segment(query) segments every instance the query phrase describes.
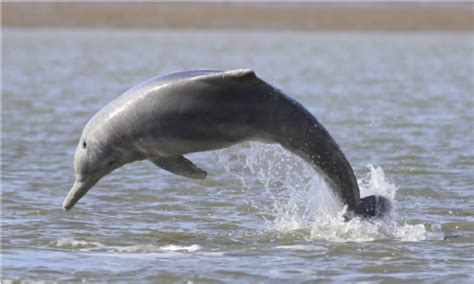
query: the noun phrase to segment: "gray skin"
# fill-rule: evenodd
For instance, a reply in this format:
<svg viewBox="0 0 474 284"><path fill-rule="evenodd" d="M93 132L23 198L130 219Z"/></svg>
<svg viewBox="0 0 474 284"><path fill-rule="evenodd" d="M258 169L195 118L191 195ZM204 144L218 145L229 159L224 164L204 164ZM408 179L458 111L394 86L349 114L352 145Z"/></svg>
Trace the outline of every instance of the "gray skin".
<svg viewBox="0 0 474 284"><path fill-rule="evenodd" d="M347 206L348 217L357 216L370 217L383 215L387 208L387 200L381 197L372 196L360 199L358 184L352 168L337 144L327 131L308 110L300 104L277 89L259 78L250 70L235 70L226 72L210 70L192 70L160 76L149 80L129 90L103 108L88 122L83 131L74 157L75 181L63 204L65 210L71 209L103 176L128 163L141 160L149 160L161 168L176 174L197 179L205 178L207 173L182 156L185 154L224 148L245 141L260 141L268 143L278 143L310 164L325 179L341 202Z"/></svg>

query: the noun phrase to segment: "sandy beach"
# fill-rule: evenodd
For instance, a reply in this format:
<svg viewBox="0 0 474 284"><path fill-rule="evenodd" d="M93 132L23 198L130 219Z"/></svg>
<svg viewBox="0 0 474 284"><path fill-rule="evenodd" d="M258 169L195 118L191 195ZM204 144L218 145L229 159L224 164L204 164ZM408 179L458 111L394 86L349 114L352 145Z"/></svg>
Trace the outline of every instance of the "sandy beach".
<svg viewBox="0 0 474 284"><path fill-rule="evenodd" d="M470 3L300 3L294 4L286 3L112 3L98 2L96 3L2 3L2 26L20 28L98 28L163 29L258 29L313 30L383 31L474 31L473 9L474 4Z"/></svg>

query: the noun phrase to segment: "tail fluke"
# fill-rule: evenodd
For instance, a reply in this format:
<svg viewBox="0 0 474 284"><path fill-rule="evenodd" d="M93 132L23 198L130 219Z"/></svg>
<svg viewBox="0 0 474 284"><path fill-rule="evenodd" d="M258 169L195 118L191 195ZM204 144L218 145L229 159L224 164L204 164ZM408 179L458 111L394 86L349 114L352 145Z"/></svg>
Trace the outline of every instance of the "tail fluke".
<svg viewBox="0 0 474 284"><path fill-rule="evenodd" d="M372 218L381 218L387 215L391 211L392 205L390 200L384 197L372 195L373 196L368 196L360 199L359 205L357 209L353 212L355 216L353 217Z"/></svg>

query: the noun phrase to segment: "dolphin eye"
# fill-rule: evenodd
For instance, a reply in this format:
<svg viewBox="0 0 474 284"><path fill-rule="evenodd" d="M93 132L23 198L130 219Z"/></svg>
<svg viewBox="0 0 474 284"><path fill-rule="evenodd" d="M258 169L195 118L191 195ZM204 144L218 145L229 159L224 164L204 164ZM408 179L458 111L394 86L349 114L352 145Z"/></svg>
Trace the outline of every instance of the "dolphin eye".
<svg viewBox="0 0 474 284"><path fill-rule="evenodd" d="M85 149L87 145L85 141L83 141L82 145L83 149Z"/></svg>
<svg viewBox="0 0 474 284"><path fill-rule="evenodd" d="M114 165L116 162L117 161L112 160L108 162L107 165L110 166Z"/></svg>

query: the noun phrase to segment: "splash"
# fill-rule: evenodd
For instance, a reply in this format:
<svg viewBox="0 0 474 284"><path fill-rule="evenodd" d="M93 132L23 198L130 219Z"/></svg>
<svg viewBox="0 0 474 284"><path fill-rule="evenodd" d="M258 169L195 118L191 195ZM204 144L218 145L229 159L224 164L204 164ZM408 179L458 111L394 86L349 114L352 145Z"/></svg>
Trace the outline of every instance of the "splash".
<svg viewBox="0 0 474 284"><path fill-rule="evenodd" d="M347 209L340 204L324 180L304 161L285 150L280 146L252 142L239 146L235 146L228 149L217 151L211 155L219 164L223 165L226 171L241 181L243 191L251 187L261 187L265 192L266 200L258 200L254 205L262 210L262 214L267 214L274 217L266 220L265 232L284 234L293 234L297 232L303 232L302 237L307 240L325 240L339 242L359 242L380 240L419 241L428 239L431 235L423 224L408 224L402 221L397 210L396 193L398 188L387 179L382 168L367 165L368 173L362 179L358 180L362 198L369 195L380 195L389 199L392 203L392 211L385 218L378 220L365 220L358 217L346 222L343 217ZM243 169L237 168L243 164Z"/></svg>

